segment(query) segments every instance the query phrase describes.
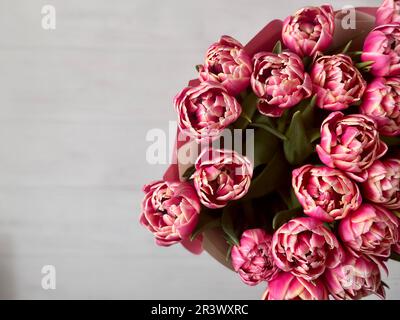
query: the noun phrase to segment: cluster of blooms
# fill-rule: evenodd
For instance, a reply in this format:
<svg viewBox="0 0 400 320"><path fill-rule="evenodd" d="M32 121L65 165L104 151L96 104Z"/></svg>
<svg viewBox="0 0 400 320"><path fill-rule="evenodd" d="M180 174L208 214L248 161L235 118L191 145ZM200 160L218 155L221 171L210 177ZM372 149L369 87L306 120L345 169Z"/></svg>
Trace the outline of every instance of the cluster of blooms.
<svg viewBox="0 0 400 320"><path fill-rule="evenodd" d="M206 137L215 137L239 119L243 111L239 94L249 90L258 97L257 108L261 115L274 119L279 118L306 99L315 97L315 105L326 115L320 127L320 140L314 149L321 163L305 163L292 171L292 188L302 208L302 214L287 221L271 234L263 228L245 229L231 251L231 265L247 285L269 282L263 299L359 299L373 293L381 297L386 296L380 274L392 253L400 253L400 221L396 214L400 207L400 149L384 142L384 137L395 138L400 135L400 1L386 0L376 13L376 27L367 35L360 59L371 68L364 75L347 53L324 54L333 42L335 27L335 12L330 5L303 8L284 21L281 38L285 50L278 52L259 52L252 56L247 54L242 44L228 36L224 36L207 50L204 64L198 67L199 74L198 81L182 90L174 100L179 129L198 141ZM222 208L246 195L252 183L253 165L246 157L233 150L204 150L197 161L190 179L181 182L161 181L145 186L141 222L154 234L157 244L167 246L189 239L196 227L203 208L214 210Z"/></svg>

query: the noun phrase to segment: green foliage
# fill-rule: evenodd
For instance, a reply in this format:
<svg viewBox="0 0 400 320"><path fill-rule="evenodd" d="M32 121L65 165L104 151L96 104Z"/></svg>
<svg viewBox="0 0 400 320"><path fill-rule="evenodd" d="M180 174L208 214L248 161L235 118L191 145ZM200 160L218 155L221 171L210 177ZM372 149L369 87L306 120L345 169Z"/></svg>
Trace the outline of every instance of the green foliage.
<svg viewBox="0 0 400 320"><path fill-rule="evenodd" d="M397 261L399 261L400 263L400 255L394 252L393 251L390 257L390 259Z"/></svg>
<svg viewBox="0 0 400 320"><path fill-rule="evenodd" d="M261 172L252 182L248 192L244 199L252 199L260 197L268 194L276 190L283 184L287 182L289 170L288 165L283 155L282 151L279 148L274 154L271 160L264 168Z"/></svg>
<svg viewBox="0 0 400 320"><path fill-rule="evenodd" d="M251 120L255 114L257 110L258 97L253 93L249 93L244 99L241 104L242 108L242 114L240 118L232 125L236 129L245 129L251 122Z"/></svg>
<svg viewBox="0 0 400 320"><path fill-rule="evenodd" d="M286 133L288 140L284 142L284 151L287 161L291 164L296 166L300 165L312 154L314 150L310 140L307 135L306 127L304 124L302 116L300 111L297 111L293 116L289 127Z"/></svg>
<svg viewBox="0 0 400 320"><path fill-rule="evenodd" d="M314 144L320 137L320 124L316 124L316 95L310 99L304 100L297 106L288 112L285 117L278 120L278 124L285 132L286 139L283 144L286 158L290 164L296 166L301 164L315 151Z"/></svg>
<svg viewBox="0 0 400 320"><path fill-rule="evenodd" d="M221 226L221 218L220 211L214 210L212 210L204 208L201 212L199 218L199 220L196 227L191 236L191 240L193 240L199 235L208 230Z"/></svg>
<svg viewBox="0 0 400 320"><path fill-rule="evenodd" d="M239 221L237 218L241 211L237 203L233 202L226 206L223 210L221 221L222 228L226 236L228 244L237 245L239 244L240 231L237 225Z"/></svg>
<svg viewBox="0 0 400 320"><path fill-rule="evenodd" d="M388 145L389 147L400 146L400 137L392 137L384 136L380 136L380 139Z"/></svg>
<svg viewBox="0 0 400 320"><path fill-rule="evenodd" d="M192 166L190 167L186 170L182 176L186 181L191 179L191 176L194 174L195 170L195 166Z"/></svg>
<svg viewBox="0 0 400 320"><path fill-rule="evenodd" d="M267 131L263 129L255 129L254 153L254 166L255 168L261 165L267 164L273 157L277 150L280 145L280 141L273 135Z"/></svg>
<svg viewBox="0 0 400 320"><path fill-rule="evenodd" d="M257 111L258 98L253 94L244 93L241 97L244 116L237 120L233 127L239 129L251 128L255 130L254 153L254 175L248 193L240 200L231 202L223 209L219 222L209 218L202 224L204 228L216 227L220 226L224 232L226 241L231 247L238 244L241 234L246 228L261 227L272 232L291 219L302 215L303 211L291 187L290 180L291 172L294 167L304 164L307 159L312 160L311 156L315 151L315 143L320 137L320 126L319 111L316 107L316 96L303 101L295 107L286 111L281 118L272 118L264 116ZM277 43L273 52L281 51L281 44ZM227 260L230 256L230 248L227 254Z"/></svg>
<svg viewBox="0 0 400 320"><path fill-rule="evenodd" d="M315 95L310 99L312 100L306 100L304 101L300 104L299 105L297 109L301 112L302 119L305 126L305 127L309 128L314 126L315 118L316 102L317 96Z"/></svg>
<svg viewBox="0 0 400 320"><path fill-rule="evenodd" d="M278 54L282 53L283 49L282 51L282 45L281 41L277 41L277 42L274 47L272 51L274 54Z"/></svg>
<svg viewBox="0 0 400 320"><path fill-rule="evenodd" d="M279 190L279 194L281 198L284 202L287 208L289 209L293 209L301 206L294 192L294 191L290 184L289 186L285 186L280 189Z"/></svg>
<svg viewBox="0 0 400 320"><path fill-rule="evenodd" d="M272 224L274 230L276 230L284 224L290 220L301 215L302 210L301 207L297 207L292 209L281 211L275 214Z"/></svg>
<svg viewBox="0 0 400 320"><path fill-rule="evenodd" d="M260 128L272 134L276 137L284 141L288 140L287 139L287 137L279 131L272 125L270 124L253 123L249 126L255 128Z"/></svg>
<svg viewBox="0 0 400 320"><path fill-rule="evenodd" d="M355 64L356 68L357 68L362 72L368 72L370 71L372 66L374 63L374 61L366 61L364 62L360 62Z"/></svg>
<svg viewBox="0 0 400 320"><path fill-rule="evenodd" d="M351 46L353 41L351 40L350 40L343 49L341 53L343 54L347 54L347 53L349 50Z"/></svg>

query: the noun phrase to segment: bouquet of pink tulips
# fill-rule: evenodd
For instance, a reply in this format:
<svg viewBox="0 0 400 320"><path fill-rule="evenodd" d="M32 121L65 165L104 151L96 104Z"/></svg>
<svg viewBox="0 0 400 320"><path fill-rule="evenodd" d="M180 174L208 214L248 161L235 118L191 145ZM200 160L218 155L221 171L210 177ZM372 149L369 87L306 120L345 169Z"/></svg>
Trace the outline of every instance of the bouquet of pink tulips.
<svg viewBox="0 0 400 320"><path fill-rule="evenodd" d="M385 0L380 8L358 8L336 11L329 5L302 8L284 21L273 20L245 46L231 37L224 36L207 50L204 63L197 66L198 76L175 97L174 103L178 118L178 130L173 162L161 180L145 186L140 222L154 234L157 245L168 246L179 243L192 252L198 254L205 250L236 273L249 286L265 283L266 289L263 299L359 299L371 294L384 298L386 285L381 279L381 272L388 272L386 265L388 259L400 260L400 47L400 0ZM349 17L355 21L352 28L342 22Z"/></svg>

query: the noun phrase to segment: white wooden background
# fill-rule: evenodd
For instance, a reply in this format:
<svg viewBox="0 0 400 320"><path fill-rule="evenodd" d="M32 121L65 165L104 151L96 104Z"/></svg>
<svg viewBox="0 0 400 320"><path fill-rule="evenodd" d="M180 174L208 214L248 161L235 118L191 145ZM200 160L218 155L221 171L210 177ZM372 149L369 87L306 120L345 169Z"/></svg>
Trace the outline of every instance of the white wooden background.
<svg viewBox="0 0 400 320"><path fill-rule="evenodd" d="M224 33L245 42L270 20L276 17L282 18L305 4L320 4L325 1L209 0L114 0L0 0L0 298L144 298L160 298L259 299L264 287L251 288L241 283L237 276L218 264L206 254L196 258L178 246L167 249L156 247L149 233L138 225L142 184L160 177L166 166L151 166L145 162L146 132L152 128L168 129L168 120L175 120L171 99L194 74L194 65L200 62L208 45ZM54 5L57 11L57 30L47 32L41 28L41 7L46 4ZM57 272L57 289L46 291L41 288L41 267L48 264L55 265ZM390 267L391 276L389 298L399 298L400 266L393 263ZM346 4L375 5L380 1L335 1L336 8Z"/></svg>

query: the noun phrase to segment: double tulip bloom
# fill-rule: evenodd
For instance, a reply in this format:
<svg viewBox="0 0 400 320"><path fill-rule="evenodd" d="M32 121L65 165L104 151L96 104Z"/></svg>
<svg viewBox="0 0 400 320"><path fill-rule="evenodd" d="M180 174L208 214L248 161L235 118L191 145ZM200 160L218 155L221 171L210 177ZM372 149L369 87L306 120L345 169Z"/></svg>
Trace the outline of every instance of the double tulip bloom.
<svg viewBox="0 0 400 320"><path fill-rule="evenodd" d="M334 268L341 262L343 253L338 241L333 233L324 226L322 221L312 218L297 218L291 220L278 229L274 234L272 245L272 252L276 263L279 268L286 272L291 272L294 276L302 278L308 281L314 280L321 276L327 268Z"/></svg>
<svg viewBox="0 0 400 320"><path fill-rule="evenodd" d="M359 114L354 114L346 116L340 112L333 112L326 118L321 127L321 142L316 148L318 154L320 159L326 166L339 169L347 173L347 175L356 181L361 182L365 181L368 177L367 169L378 159L382 157L388 150L387 145L380 140L375 121L371 118L367 116Z"/></svg>
<svg viewBox="0 0 400 320"><path fill-rule="evenodd" d="M389 158L375 161L373 165L367 170L368 174L368 178L362 185L363 197L373 202L381 205L387 208L387 209L396 210L400 209L400 159L396 158Z"/></svg>
<svg viewBox="0 0 400 320"><path fill-rule="evenodd" d="M186 87L174 98L174 103L178 116L178 125L181 131L189 135L198 141L217 137L221 134L223 130L238 119L242 111L241 105L237 101L234 96L239 94L249 86L252 69L252 61L238 41L228 36L223 36L219 41L215 43L208 49L205 61L203 65L199 66L199 79L201 83L199 85Z"/></svg>
<svg viewBox="0 0 400 320"><path fill-rule="evenodd" d="M299 10L294 15L289 17L284 21L282 33L282 38L285 46L302 57L307 56L312 56L318 52L326 50L332 42L335 25L334 20L334 11L331 5L324 5L320 7L307 7Z"/></svg>
<svg viewBox="0 0 400 320"><path fill-rule="evenodd" d="M386 78L380 77L374 79L367 87L360 110L364 114L369 116L375 120L377 124L379 132L383 135L388 136L393 136L400 135L400 78L396 77Z"/></svg>
<svg viewBox="0 0 400 320"><path fill-rule="evenodd" d="M200 198L201 203L205 206L211 209L215 209L225 207L229 201L237 200L243 197L247 192L250 185L253 172L253 167L249 160L235 151L227 150L205 150L195 163L195 172L192 177L194 182L194 185Z"/></svg>
<svg viewBox="0 0 400 320"><path fill-rule="evenodd" d="M233 246L231 253L232 265L234 269L239 275L243 281L245 283L252 286L258 284L263 281L270 281L275 277L279 269L276 266L271 252L272 240L272 236L268 234L262 229L253 229L251 230L247 230L242 234L239 245Z"/></svg>
<svg viewBox="0 0 400 320"><path fill-rule="evenodd" d="M344 218L352 211L358 209L361 204L362 200L358 186L353 181L340 171L332 168L319 166L306 165L293 171L292 176L292 184L296 195L304 210L304 213L310 216L326 222L330 222Z"/></svg>
<svg viewBox="0 0 400 320"><path fill-rule="evenodd" d="M161 246L169 246L189 238L197 224L200 211L200 202L195 190L189 183L182 182L172 183L162 181L158 181L144 187L145 196L142 205L142 212L140 221L149 231L153 233L157 244Z"/></svg>
<svg viewBox="0 0 400 320"><path fill-rule="evenodd" d="M229 36L222 36L220 40L212 45L211 45L206 54L205 64L199 67L199 77L200 81L212 81L221 83L231 95L237 95L248 87L250 83L250 78L252 71L252 64L251 59L244 49L241 43Z"/></svg>
<svg viewBox="0 0 400 320"><path fill-rule="evenodd" d="M377 261L386 259L390 256L392 247L398 243L399 232L398 228L399 224L398 218L392 213L386 209L378 205L368 204L362 204L359 209L353 212L340 222L338 231L341 238L346 247L350 249L354 255L359 256L364 253Z"/></svg>
<svg viewBox="0 0 400 320"><path fill-rule="evenodd" d="M331 295L337 300L358 300L371 294L375 294L382 299L385 297L385 292L382 284L380 271L378 265L366 257L362 256L357 257L349 253L347 253L344 261L335 268L327 270L324 275L324 280Z"/></svg>
<svg viewBox="0 0 400 320"><path fill-rule="evenodd" d="M207 139L219 136L226 127L237 120L240 115L242 110L240 105L236 99L228 93L226 89L220 84L216 82L207 81L203 82L199 85L194 87L186 87L175 97L174 102L175 108L178 115L178 125L181 131L186 133L197 140Z"/></svg>
<svg viewBox="0 0 400 320"><path fill-rule="evenodd" d="M323 282L319 279L312 281L308 281L304 279L296 277L290 273L280 272L277 277L273 280L269 282L268 288L261 299L266 300L328 300L328 292Z"/></svg>
<svg viewBox="0 0 400 320"><path fill-rule="evenodd" d="M394 76L400 74L400 24L387 24L376 27L366 38L363 49L362 60L365 62L373 62L371 70L371 73L376 76Z"/></svg>
<svg viewBox="0 0 400 320"><path fill-rule="evenodd" d="M380 25L396 23L400 23L400 1L398 0L384 0L383 4L379 7L376 13L376 25Z"/></svg>
<svg viewBox="0 0 400 320"><path fill-rule="evenodd" d="M304 70L304 66L300 57L294 53L286 52L279 54L265 52L254 55L254 70L251 79L251 83L254 93L259 97L258 108L261 113L267 116L274 117L280 117L285 110L296 105L304 99L310 97L312 92L312 86L310 77Z"/></svg>
<svg viewBox="0 0 400 320"><path fill-rule="evenodd" d="M393 245L392 250L394 252L400 255L400 224L399 227L399 233L398 240L397 244Z"/></svg>
<svg viewBox="0 0 400 320"><path fill-rule="evenodd" d="M342 54L330 56L323 56L317 59L313 65L311 73L311 77L313 84L315 93L317 94L317 106L322 109L333 111L336 111L346 109L351 105L360 101L365 90L366 83L361 74L353 64L352 60L349 56Z"/></svg>

